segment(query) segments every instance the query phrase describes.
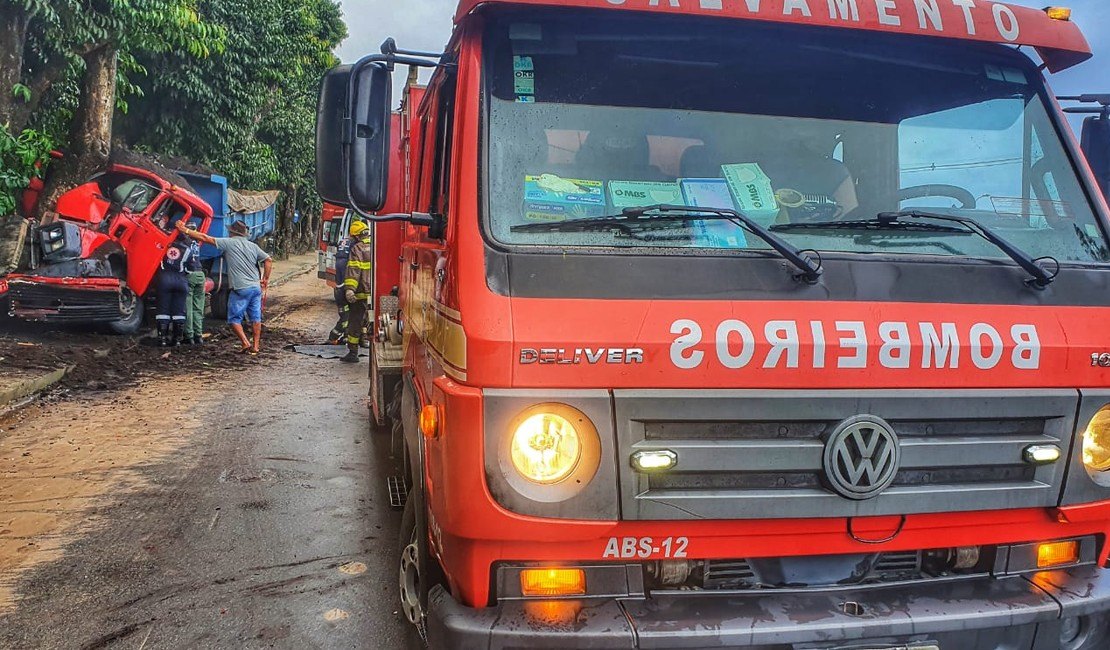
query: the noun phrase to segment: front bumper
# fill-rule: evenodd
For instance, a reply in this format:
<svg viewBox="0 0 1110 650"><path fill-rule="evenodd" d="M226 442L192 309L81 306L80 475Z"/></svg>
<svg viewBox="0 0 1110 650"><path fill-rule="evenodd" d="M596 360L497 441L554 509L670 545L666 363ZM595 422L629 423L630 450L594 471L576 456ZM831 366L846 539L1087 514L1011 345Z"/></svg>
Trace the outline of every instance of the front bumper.
<svg viewBox="0 0 1110 650"><path fill-rule="evenodd" d="M57 278L53 277L12 275L5 280L7 287L6 295L10 300L10 312L12 316L31 321L58 322L109 322L119 320L123 314L121 303L121 282L114 278Z"/></svg>
<svg viewBox="0 0 1110 650"><path fill-rule="evenodd" d="M503 650L547 648L619 648L688 649L733 647L778 650L856 649L938 647L942 650L1095 650L1110 647L1110 573L1091 566L1021 577L991 578L821 590L758 592L752 593L668 592L644 598L601 599L559 604L504 601L493 607L475 610L461 605L439 586L432 591L428 616L428 631L431 648L458 650ZM1079 636L1073 643L1061 642L1062 628L1077 629Z"/></svg>

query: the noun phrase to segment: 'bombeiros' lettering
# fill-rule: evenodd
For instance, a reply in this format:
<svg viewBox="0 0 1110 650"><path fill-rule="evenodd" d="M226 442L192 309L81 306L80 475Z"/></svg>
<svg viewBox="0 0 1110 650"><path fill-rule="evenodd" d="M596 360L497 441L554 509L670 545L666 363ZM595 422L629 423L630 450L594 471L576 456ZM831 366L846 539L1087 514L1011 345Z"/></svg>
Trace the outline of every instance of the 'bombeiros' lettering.
<svg viewBox="0 0 1110 650"><path fill-rule="evenodd" d="M670 333L675 336L670 347L670 359L677 368L688 370L699 368L713 355L719 365L729 369L758 368L813 368L864 369L875 366L890 369L955 369L969 366L981 370L990 370L1004 364L1019 370L1039 370L1041 346L1037 328L1029 323L1002 327L982 321L965 326L950 322L912 322L898 321L869 324L862 321L813 321L771 320L762 325L729 318L706 330L694 320L680 319L672 323ZM808 335L803 342L801 332Z"/></svg>

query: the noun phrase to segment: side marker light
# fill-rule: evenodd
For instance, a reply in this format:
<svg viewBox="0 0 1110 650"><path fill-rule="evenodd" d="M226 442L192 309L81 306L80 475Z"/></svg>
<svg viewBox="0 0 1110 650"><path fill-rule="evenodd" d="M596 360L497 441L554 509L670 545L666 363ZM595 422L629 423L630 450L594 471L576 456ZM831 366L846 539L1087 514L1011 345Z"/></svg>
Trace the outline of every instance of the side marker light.
<svg viewBox="0 0 1110 650"><path fill-rule="evenodd" d="M1043 569L1072 564L1079 562L1079 541L1072 540L1068 541L1044 543L1037 546L1037 568Z"/></svg>
<svg viewBox="0 0 1110 650"><path fill-rule="evenodd" d="M544 568L542 569L525 569L521 571L520 577L522 594L526 596L539 597L548 597L586 595L586 583L585 574L582 569L554 568Z"/></svg>
<svg viewBox="0 0 1110 650"><path fill-rule="evenodd" d="M421 410L419 416L419 427L425 438L430 439L438 438L440 432L439 429L440 424L439 419L439 407L433 404L427 404Z"/></svg>

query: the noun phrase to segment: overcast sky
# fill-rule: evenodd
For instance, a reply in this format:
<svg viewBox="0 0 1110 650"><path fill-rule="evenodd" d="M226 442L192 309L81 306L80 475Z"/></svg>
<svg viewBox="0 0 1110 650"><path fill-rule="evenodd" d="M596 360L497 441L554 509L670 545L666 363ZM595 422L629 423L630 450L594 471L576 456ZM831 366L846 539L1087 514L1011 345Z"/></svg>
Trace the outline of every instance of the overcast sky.
<svg viewBox="0 0 1110 650"><path fill-rule="evenodd" d="M402 49L440 51L451 35L452 18L458 0L341 0L350 35L338 50L339 55L345 62L352 62L365 54L378 51L382 42L388 37L394 37ZM1110 2L1106 0L1060 0L1059 4L1074 8L1074 21L1080 24L1095 51L1096 59L1048 79L1058 94L1077 94L1083 92L1110 92ZM1010 4L1022 4L1039 8L1054 3L1050 0L1011 0Z"/></svg>

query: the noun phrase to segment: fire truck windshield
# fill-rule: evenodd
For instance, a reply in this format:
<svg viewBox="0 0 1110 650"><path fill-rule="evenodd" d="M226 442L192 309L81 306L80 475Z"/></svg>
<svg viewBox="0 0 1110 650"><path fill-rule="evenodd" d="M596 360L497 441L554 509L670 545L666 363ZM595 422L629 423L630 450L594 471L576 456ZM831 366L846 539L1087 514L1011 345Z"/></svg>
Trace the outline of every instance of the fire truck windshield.
<svg viewBox="0 0 1110 650"><path fill-rule="evenodd" d="M488 227L493 238L507 245L594 249L635 247L679 254L695 249L702 254L768 249L768 243L724 222L676 220L650 238L626 237L618 230L538 229L519 226L616 214L625 209L661 204L735 209L766 226L870 219L880 213L918 209L974 219L1035 257L1051 256L1062 262L1110 262L1107 240L1055 122L1039 72L1024 54L1005 46L858 31L724 20L650 16L610 16L604 12L529 14L525 20L503 15L489 31L486 42ZM996 246L973 234L949 228L863 229L782 228L777 233L796 248L835 252L963 256L1006 259Z"/></svg>

